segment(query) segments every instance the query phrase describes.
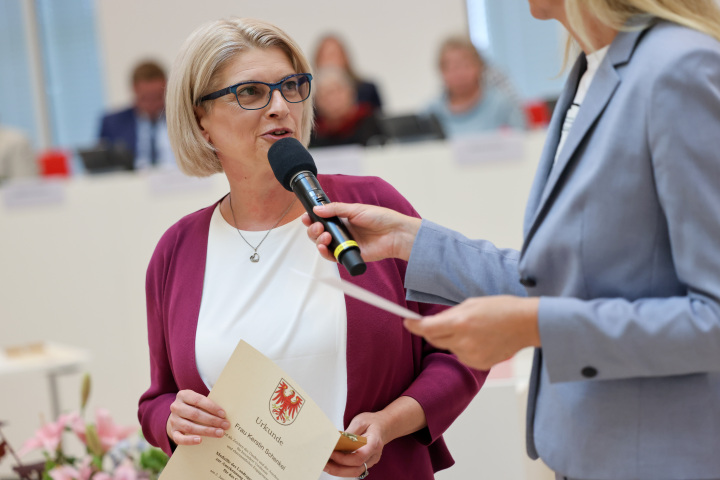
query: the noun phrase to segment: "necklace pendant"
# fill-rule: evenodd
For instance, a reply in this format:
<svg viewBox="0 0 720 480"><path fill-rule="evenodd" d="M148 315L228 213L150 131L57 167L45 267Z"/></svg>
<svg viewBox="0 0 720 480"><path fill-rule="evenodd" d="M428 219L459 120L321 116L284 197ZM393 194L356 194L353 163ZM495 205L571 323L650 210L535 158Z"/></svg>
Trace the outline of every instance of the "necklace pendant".
<svg viewBox="0 0 720 480"><path fill-rule="evenodd" d="M254 250L254 252L249 258L252 263L259 263L260 257L257 250L260 246L265 240L273 229L275 229L291 209L297 199L295 197L282 215L272 227L268 230L260 241L255 247L246 240L239 228L235 227L237 231L240 236L248 246ZM231 199L228 193L228 201L231 212L232 219L234 224L237 225Z"/></svg>

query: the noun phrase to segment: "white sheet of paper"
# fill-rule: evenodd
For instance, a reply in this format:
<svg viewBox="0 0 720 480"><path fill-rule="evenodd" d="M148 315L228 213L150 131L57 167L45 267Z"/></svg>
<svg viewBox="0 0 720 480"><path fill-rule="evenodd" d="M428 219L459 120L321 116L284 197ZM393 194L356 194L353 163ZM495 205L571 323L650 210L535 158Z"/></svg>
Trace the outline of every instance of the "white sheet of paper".
<svg viewBox="0 0 720 480"><path fill-rule="evenodd" d="M178 446L162 473L159 480L196 480L200 479L245 480L317 480L341 435L331 421L294 380L268 358L241 339L208 397L225 409L231 427L222 438L204 437L200 445Z"/></svg>
<svg viewBox="0 0 720 480"><path fill-rule="evenodd" d="M296 270L292 270L297 274L311 278L316 281L338 289L350 296L371 305L404 318L420 319L423 317L417 313L399 305L376 294L340 278L315 276Z"/></svg>

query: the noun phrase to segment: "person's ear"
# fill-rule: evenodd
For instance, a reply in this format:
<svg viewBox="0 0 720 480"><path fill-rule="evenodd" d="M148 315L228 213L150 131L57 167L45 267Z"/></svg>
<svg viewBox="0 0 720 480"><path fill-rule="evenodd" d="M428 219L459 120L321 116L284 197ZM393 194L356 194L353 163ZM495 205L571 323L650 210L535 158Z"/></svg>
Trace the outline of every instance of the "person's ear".
<svg viewBox="0 0 720 480"><path fill-rule="evenodd" d="M203 136L208 143L212 143L210 137L209 131L205 127L207 119L208 114L204 107L200 106L194 107L195 117L198 125L200 129Z"/></svg>

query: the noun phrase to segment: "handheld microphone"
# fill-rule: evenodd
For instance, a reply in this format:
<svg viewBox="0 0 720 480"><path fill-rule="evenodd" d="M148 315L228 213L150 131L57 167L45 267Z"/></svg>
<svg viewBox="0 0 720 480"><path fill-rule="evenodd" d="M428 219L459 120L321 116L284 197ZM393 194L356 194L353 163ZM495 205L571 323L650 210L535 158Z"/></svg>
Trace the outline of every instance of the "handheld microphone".
<svg viewBox="0 0 720 480"><path fill-rule="evenodd" d="M283 138L272 145L268 152L268 159L275 176L286 190L294 192L305 208L311 219L315 222L321 222L326 231L330 233L332 239L328 247L335 257L347 270L353 276L360 275L366 271L366 265L361 256L359 246L352 237L345 226L338 217L322 218L314 214L313 207L331 203L316 178L317 170L314 160L306 148L296 138Z"/></svg>

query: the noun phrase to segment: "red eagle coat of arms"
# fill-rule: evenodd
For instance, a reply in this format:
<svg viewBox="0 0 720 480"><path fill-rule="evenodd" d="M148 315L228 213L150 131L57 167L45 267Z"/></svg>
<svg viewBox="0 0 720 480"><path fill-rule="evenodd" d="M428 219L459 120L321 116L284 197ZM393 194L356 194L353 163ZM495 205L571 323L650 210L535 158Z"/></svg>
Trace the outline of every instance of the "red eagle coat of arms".
<svg viewBox="0 0 720 480"><path fill-rule="evenodd" d="M305 402L304 398L299 395L296 391L285 379L281 379L270 398L269 407L273 417L280 425L289 425L295 420Z"/></svg>

